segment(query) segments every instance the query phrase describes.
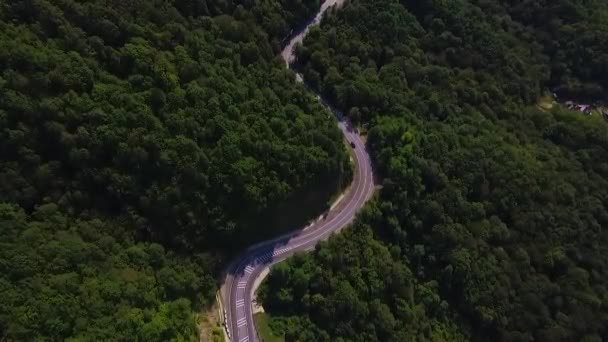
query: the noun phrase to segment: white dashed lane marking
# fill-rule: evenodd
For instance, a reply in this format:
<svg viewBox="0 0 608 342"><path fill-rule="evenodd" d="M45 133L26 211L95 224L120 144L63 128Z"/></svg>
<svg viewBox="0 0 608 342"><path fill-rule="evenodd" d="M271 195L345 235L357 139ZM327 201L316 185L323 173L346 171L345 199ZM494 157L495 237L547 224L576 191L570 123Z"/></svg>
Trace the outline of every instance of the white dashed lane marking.
<svg viewBox="0 0 608 342"><path fill-rule="evenodd" d="M262 263L263 261L263 263L267 262L271 260L271 258L270 254L265 254L261 256L257 259L258 261L258 262Z"/></svg>
<svg viewBox="0 0 608 342"><path fill-rule="evenodd" d="M247 322L245 317L242 318L237 321L237 327L239 327L239 328L243 326L247 325Z"/></svg>
<svg viewBox="0 0 608 342"><path fill-rule="evenodd" d="M288 248L285 248L273 251L272 255L274 256L278 256L292 249L290 247L286 247Z"/></svg>

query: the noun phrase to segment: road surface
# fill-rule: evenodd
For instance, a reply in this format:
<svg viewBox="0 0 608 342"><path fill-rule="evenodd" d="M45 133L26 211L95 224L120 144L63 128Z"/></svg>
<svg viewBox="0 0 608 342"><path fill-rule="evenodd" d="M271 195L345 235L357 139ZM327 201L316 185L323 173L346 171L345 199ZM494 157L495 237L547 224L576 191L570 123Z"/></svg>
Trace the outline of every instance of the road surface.
<svg viewBox="0 0 608 342"><path fill-rule="evenodd" d="M312 250L318 242L351 223L358 211L372 195L374 191L374 181L370 159L364 142L358 134L343 117L340 113L330 108L335 114L340 128L346 140L354 143L353 154L355 167L353 181L343 195L342 199L324 216L309 226L250 248L235 262L230 267L222 293L225 319L228 336L232 342L253 342L258 341L253 319L252 304L255 280L264 269L287 258L296 252ZM302 41L310 26L318 23L327 9L333 5L340 5L344 0L326 0L313 20L299 33L292 38L283 51L281 55L288 65L293 61L293 48L297 43ZM303 79L298 74L298 80ZM328 106L318 97L323 104Z"/></svg>
<svg viewBox="0 0 608 342"><path fill-rule="evenodd" d="M333 6L341 6L345 0L325 0L322 4L319 10L313 19L309 21L305 27L300 31L292 37L290 38L289 42L282 51L281 55L288 65L289 66L294 60L295 55L294 48L298 43L302 43L303 39L307 35L310 28L312 26L320 23L324 13Z"/></svg>

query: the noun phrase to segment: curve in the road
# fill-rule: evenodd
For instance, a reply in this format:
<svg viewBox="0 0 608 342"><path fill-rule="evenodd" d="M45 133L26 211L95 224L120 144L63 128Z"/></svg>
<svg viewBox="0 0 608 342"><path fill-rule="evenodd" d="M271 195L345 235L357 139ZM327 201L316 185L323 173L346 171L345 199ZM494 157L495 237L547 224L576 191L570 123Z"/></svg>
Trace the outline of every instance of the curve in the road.
<svg viewBox="0 0 608 342"><path fill-rule="evenodd" d="M322 103L335 113L344 137L355 145L353 149L355 168L353 182L346 191L342 200L322 219L304 229L293 232L251 248L241 257L240 261L234 264L227 277L225 285L226 291L223 296L226 328L231 341L245 342L256 341L257 337L253 320L252 301L255 280L265 268L283 260L296 252L311 250L321 240L351 223L357 212L374 193L374 180L370 158L364 142L357 132L341 114ZM293 61L293 48L297 43L302 41L311 26L318 23L327 9L334 5L340 5L344 0L326 0L313 20L299 33L292 38L281 54L288 65Z"/></svg>

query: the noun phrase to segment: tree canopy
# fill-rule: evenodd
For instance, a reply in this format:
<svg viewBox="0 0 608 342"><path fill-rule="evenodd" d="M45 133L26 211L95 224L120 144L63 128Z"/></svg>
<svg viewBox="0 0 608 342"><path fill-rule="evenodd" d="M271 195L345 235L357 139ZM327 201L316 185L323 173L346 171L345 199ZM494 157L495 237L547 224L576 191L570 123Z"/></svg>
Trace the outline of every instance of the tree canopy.
<svg viewBox="0 0 608 342"><path fill-rule="evenodd" d="M154 243L137 243L128 238L129 229L120 223L98 220L75 220L66 216L53 204L41 205L30 217L14 205L0 204L0 232L2 236L0 243L0 288L3 294L0 303L0 325L3 336L13 340L89 340L132 340L145 341L196 340L195 321L191 308L207 304L214 294L213 266L208 256L202 255L187 257L177 255Z"/></svg>
<svg viewBox="0 0 608 342"><path fill-rule="evenodd" d="M39 203L53 202L74 213L92 215L91 210L128 214L140 227L159 239L188 247L197 244L215 245L214 237L251 239L253 234L263 236L264 232L250 227L262 216L273 217L278 203L287 202L297 193L313 188L325 188L347 169L347 160L337 128L315 99L294 83L292 75L282 67L273 54L263 30L227 15L187 20L173 7L164 2L136 2L106 7L102 2L40 1L31 3L18 1L6 6L2 28L1 120L3 129L2 199L19 204L30 211Z"/></svg>
<svg viewBox="0 0 608 342"><path fill-rule="evenodd" d="M0 4L0 220L2 235L0 322L0 340L138 340L145 341L192 340L196 335L193 312L212 302L221 267L244 246L297 225L324 209L330 197L350 180L351 170L339 129L330 115L296 79L275 53L291 27L300 25L319 5L318 1L263 1L31 0L14 0Z"/></svg>
<svg viewBox="0 0 608 342"><path fill-rule="evenodd" d="M351 0L312 31L298 51L298 64L307 80L368 132L368 145L383 181L379 196L346 239L338 237L308 257L297 258L271 272L265 291L279 295L265 297L265 303L277 323L274 327L285 332L303 331L301 340L388 340L385 324L412 327L392 336L393 340L441 340L428 324L473 339L509 341L599 341L608 338L607 276L608 208L608 127L601 117L574 112L559 104L547 112L534 105L546 89L557 89L559 97L600 100L606 98L606 18L608 7L604 2L467 0L441 1ZM382 269L395 264L403 271L393 271L425 289L402 294L392 287L392 273ZM353 249L354 238L364 261L353 261L343 256ZM395 297L408 303L407 318L400 318ZM349 314L339 315L343 296L348 296ZM376 247L387 251L375 257L365 254ZM426 317L417 325L411 317ZM383 275L369 277L370 269Z"/></svg>

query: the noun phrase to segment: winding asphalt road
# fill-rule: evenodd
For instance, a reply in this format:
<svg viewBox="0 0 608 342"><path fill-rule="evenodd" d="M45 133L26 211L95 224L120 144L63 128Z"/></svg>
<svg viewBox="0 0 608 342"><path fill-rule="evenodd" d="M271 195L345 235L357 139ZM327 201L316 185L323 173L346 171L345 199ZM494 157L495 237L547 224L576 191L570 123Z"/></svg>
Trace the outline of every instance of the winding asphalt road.
<svg viewBox="0 0 608 342"><path fill-rule="evenodd" d="M335 114L340 128L346 140L354 144L354 162L355 166L353 182L345 192L341 200L325 215L309 226L269 241L259 244L248 249L230 268L223 287L222 297L226 327L230 340L234 342L249 342L258 340L254 325L252 307L252 300L256 280L264 269L287 258L296 252L312 250L318 242L351 223L357 212L374 193L374 181L370 159L364 142L358 134L341 114L320 100ZM294 56L293 48L297 43L302 41L311 26L319 23L326 10L333 5L340 5L344 0L326 0L313 20L299 33L292 38L281 54L288 66L293 62ZM303 80L299 74L297 80Z"/></svg>

